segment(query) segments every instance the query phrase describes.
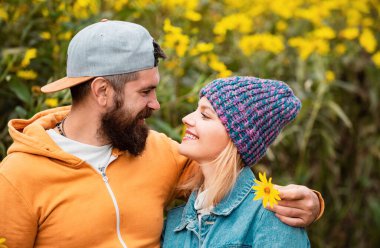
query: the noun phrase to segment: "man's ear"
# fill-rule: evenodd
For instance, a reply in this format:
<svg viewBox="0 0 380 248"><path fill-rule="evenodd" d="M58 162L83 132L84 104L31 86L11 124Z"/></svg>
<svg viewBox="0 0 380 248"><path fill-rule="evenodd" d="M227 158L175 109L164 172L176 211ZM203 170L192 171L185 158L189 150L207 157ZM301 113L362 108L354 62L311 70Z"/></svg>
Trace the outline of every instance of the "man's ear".
<svg viewBox="0 0 380 248"><path fill-rule="evenodd" d="M113 92L112 88L108 81L102 77L97 77L92 81L91 86L91 94L93 98L98 104L99 105L104 107L113 102L111 101Z"/></svg>

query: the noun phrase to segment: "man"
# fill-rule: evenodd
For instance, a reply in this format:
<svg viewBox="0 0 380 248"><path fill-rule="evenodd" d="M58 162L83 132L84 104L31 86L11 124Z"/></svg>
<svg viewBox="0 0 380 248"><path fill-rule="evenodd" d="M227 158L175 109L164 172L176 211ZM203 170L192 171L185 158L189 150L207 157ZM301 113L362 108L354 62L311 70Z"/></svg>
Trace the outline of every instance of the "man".
<svg viewBox="0 0 380 248"><path fill-rule="evenodd" d="M166 56L144 27L126 22L103 20L82 30L71 40L68 50L67 77L42 87L42 91L48 93L70 88L72 96L72 107L62 107L41 112L28 120L10 120L9 131L14 141L0 167L0 236L7 239L6 245L12 247L159 247L163 221L163 210L176 194L175 187L179 180L183 180L194 164L177 153L177 143L162 134L148 130L144 122L159 106L155 90L159 82L158 59ZM323 211L323 200L319 203L317 195L303 186L288 186L282 191L283 205L274 210L285 223L301 226L309 225Z"/></svg>

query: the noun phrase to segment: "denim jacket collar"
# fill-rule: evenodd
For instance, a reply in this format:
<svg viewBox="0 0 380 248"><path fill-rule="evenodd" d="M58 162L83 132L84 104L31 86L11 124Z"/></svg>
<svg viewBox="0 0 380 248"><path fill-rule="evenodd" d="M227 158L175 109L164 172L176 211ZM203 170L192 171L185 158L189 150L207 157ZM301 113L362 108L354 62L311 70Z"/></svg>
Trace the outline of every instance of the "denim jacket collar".
<svg viewBox="0 0 380 248"><path fill-rule="evenodd" d="M224 199L211 210L211 214L218 216L228 216L234 209L238 207L241 203L247 196L251 192L255 177L251 171L250 167L244 167L241 171L234 186L229 194L223 198ZM195 189L190 196L186 205L183 212L182 217L180 224L176 227L175 231L180 231L190 222L197 219L197 212L194 207L194 204L197 196L197 192Z"/></svg>

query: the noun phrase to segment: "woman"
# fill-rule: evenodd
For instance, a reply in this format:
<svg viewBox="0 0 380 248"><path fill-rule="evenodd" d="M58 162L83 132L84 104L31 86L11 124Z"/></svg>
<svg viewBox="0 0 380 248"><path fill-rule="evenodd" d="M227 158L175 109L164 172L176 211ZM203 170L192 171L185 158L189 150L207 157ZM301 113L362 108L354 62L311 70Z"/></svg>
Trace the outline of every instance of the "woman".
<svg viewBox="0 0 380 248"><path fill-rule="evenodd" d="M185 189L190 187L193 191L186 205L172 209L168 214L163 237L163 247L310 247L309 240L304 229L291 227L283 223L271 212L265 209L260 201L252 201L255 195L252 189L255 177L249 166L254 165L265 153L267 148L275 139L283 127L293 120L299 111L301 104L299 100L285 83L273 80L267 80L251 77L234 77L223 79L217 79L201 89L199 102L197 110L182 119L186 127L186 133L178 151L199 163L199 169L188 182L180 187Z"/></svg>

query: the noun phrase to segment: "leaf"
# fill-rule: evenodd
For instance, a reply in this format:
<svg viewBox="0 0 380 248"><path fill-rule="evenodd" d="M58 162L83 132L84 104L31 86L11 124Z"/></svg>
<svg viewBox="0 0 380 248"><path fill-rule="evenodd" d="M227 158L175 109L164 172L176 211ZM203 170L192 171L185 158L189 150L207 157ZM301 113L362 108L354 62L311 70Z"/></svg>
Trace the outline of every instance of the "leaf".
<svg viewBox="0 0 380 248"><path fill-rule="evenodd" d="M31 95L28 87L24 84L19 81L15 80L14 80L9 83L9 88L22 102L26 103L29 103L31 99Z"/></svg>
<svg viewBox="0 0 380 248"><path fill-rule="evenodd" d="M330 101L326 104L331 108L329 109L333 110L344 123L347 127L351 129L352 128L352 124L350 120L339 105L332 101Z"/></svg>

